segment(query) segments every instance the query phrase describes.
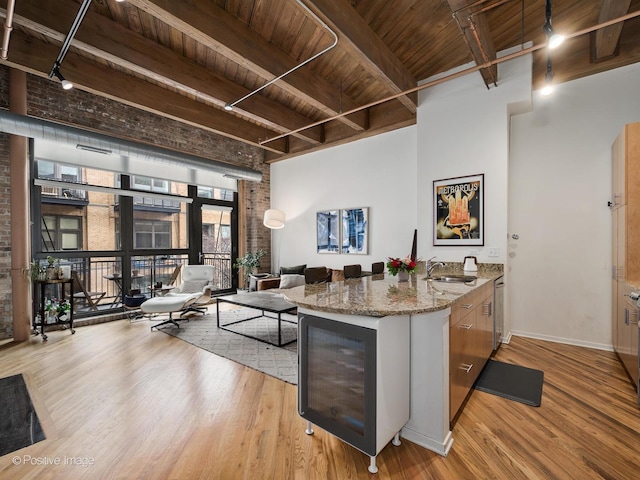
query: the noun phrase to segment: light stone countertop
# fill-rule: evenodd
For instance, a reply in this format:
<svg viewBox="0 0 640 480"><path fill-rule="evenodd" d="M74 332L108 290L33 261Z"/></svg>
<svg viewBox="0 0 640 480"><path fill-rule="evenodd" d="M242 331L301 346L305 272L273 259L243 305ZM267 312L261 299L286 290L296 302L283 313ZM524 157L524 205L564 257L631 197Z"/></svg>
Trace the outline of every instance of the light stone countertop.
<svg viewBox="0 0 640 480"><path fill-rule="evenodd" d="M412 274L408 282L398 282L397 277L386 274L369 276L342 281L301 286L281 291L286 300L300 307L318 311L342 314L360 315L376 317L426 313L444 309L478 287L503 275L501 264L498 268L479 268L476 280L467 284L454 282L442 282L426 280L424 274ZM436 271L433 275L441 275L449 273L462 274L461 270L454 267Z"/></svg>

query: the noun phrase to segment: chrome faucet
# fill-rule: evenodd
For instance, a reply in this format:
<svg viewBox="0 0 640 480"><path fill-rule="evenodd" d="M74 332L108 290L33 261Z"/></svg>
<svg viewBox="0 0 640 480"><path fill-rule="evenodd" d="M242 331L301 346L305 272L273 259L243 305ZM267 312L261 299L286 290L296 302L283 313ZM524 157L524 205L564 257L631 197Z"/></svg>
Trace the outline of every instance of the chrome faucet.
<svg viewBox="0 0 640 480"><path fill-rule="evenodd" d="M435 256L426 261L426 271L427 277L430 277L433 271L436 267L445 267L446 265L445 263L440 261L434 262L434 261L436 257Z"/></svg>

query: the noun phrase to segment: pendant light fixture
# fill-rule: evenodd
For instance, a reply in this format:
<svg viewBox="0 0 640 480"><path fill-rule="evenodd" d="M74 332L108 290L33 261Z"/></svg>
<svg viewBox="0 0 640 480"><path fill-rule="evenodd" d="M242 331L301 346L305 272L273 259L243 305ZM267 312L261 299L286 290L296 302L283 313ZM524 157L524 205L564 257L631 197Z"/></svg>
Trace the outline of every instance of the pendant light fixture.
<svg viewBox="0 0 640 480"><path fill-rule="evenodd" d="M554 49L561 45L565 38L563 35L556 33L551 23L551 0L546 0L546 20L543 26L543 29L547 36L548 46L550 49Z"/></svg>
<svg viewBox="0 0 640 480"><path fill-rule="evenodd" d="M547 96L553 93L553 76L551 64L551 58L548 53L547 60L547 68L545 76L545 86L541 89L540 93L545 96Z"/></svg>

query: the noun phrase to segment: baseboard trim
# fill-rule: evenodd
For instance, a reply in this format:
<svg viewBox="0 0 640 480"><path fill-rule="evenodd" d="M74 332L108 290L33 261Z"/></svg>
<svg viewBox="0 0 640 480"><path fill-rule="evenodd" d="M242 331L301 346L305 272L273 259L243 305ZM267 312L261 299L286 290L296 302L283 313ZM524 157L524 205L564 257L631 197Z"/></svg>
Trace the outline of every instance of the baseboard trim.
<svg viewBox="0 0 640 480"><path fill-rule="evenodd" d="M579 340L553 336L520 331L515 331L509 332L509 341L511 336L515 336L535 339L571 345L600 350L614 352L613 345L581 341ZM504 343L509 343L508 341Z"/></svg>
<svg viewBox="0 0 640 480"><path fill-rule="evenodd" d="M435 440L408 428L404 427L401 431L401 437L406 439L438 454L446 457L450 450L454 440L451 431L447 432L446 436L443 442L439 442Z"/></svg>

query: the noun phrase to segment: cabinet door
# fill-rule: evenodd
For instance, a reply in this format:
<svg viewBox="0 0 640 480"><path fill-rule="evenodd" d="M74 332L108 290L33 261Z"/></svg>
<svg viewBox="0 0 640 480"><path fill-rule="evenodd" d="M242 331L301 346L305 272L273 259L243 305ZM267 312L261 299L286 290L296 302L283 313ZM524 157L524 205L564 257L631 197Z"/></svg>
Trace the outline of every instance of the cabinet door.
<svg viewBox="0 0 640 480"><path fill-rule="evenodd" d="M454 418L467 395L472 385L475 378L474 374L477 375L477 365L474 365L478 357L474 354L474 347L476 330L475 319L475 309L468 312L464 317L459 319L455 324L450 327L450 364L449 368L450 404L450 421Z"/></svg>
<svg viewBox="0 0 640 480"><path fill-rule="evenodd" d="M622 322L623 322L622 334L624 337L624 343L623 354L621 356L623 363L629 375L637 387L638 382L638 320L639 310L635 302L628 297L624 297L623 304Z"/></svg>
<svg viewBox="0 0 640 480"><path fill-rule="evenodd" d="M479 306L478 319L480 336L479 340L480 364L483 368L493 351L494 301L493 290L491 288L491 292Z"/></svg>
<svg viewBox="0 0 640 480"><path fill-rule="evenodd" d="M618 234L625 236L617 242L619 264L624 267L623 277L624 281L640 281L640 255L636 252L640 251L640 185L637 181L640 177L640 123L626 125L624 131L624 152L625 162L624 213L622 217L618 216Z"/></svg>
<svg viewBox="0 0 640 480"><path fill-rule="evenodd" d="M614 351L618 351L618 302L618 281L614 278L612 281L612 343Z"/></svg>
<svg viewBox="0 0 640 480"><path fill-rule="evenodd" d="M627 268L627 257L626 253L627 245L627 241L626 237L627 233L626 217L628 208L625 204L615 211L616 219L616 259L617 257L616 266L616 277L618 281L626 281L628 277Z"/></svg>
<svg viewBox="0 0 640 480"><path fill-rule="evenodd" d="M619 283L618 294L616 301L617 305L616 330L616 351L624 364L625 363L624 359L630 349L629 341L627 317L626 312L625 314L626 304L625 296L631 292L627 285L623 283Z"/></svg>
<svg viewBox="0 0 640 480"><path fill-rule="evenodd" d="M612 216L612 230L611 234L612 244L612 254L611 258L612 262L612 266L611 275L614 280L619 280L620 274L620 268L621 266L619 262L619 246L618 248L619 234L618 220L620 213L620 209L616 209L611 212Z"/></svg>
<svg viewBox="0 0 640 480"><path fill-rule="evenodd" d="M622 205L626 204L625 171L625 130L624 128L614 142L612 149L612 208L616 208Z"/></svg>

